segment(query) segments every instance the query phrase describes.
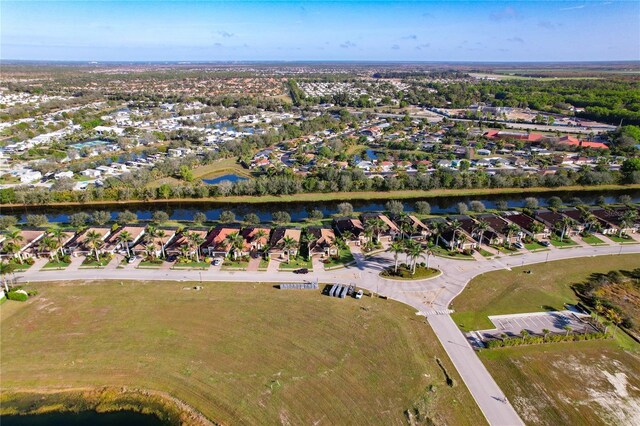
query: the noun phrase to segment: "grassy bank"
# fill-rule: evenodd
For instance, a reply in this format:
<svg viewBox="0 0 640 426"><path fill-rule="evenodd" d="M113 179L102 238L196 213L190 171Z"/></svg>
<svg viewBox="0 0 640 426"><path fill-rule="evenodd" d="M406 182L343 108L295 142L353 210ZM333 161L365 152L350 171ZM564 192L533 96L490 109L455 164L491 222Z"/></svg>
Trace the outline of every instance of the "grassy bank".
<svg viewBox="0 0 640 426"><path fill-rule="evenodd" d="M578 298L569 286L584 280L592 273L606 273L614 269L632 270L640 265L640 254L629 254L628 255L600 256L594 258L586 263L585 258L579 258L524 266L506 270L493 271L474 278L460 295L454 299L452 305L456 312L451 316L464 331L494 328L488 317L494 315L563 309L564 303L578 303ZM524 274L524 270L530 270L532 274Z"/></svg>
<svg viewBox="0 0 640 426"><path fill-rule="evenodd" d="M170 425L188 424L199 425L211 424L204 417L181 402L165 394L135 389L105 387L98 389L79 389L59 391L31 391L3 392L0 398L0 415L34 415L55 412L71 412L94 411L101 413L126 410L156 416L164 423Z"/></svg>
<svg viewBox="0 0 640 426"><path fill-rule="evenodd" d="M0 306L0 347L3 394L23 389L130 387L157 390L179 399L211 419L222 423L255 424L345 424L405 424L408 414L434 424L484 425L483 417L429 326L406 305L383 299L338 299L322 296L319 291L279 291L271 284L249 283L206 283L200 291L189 290L195 283L181 282L96 282L32 283L27 288L39 290L39 295L23 303L8 301ZM447 385L446 374L452 377L454 386Z"/></svg>
<svg viewBox="0 0 640 426"><path fill-rule="evenodd" d="M550 193L595 191L594 192L607 192L640 189L640 184L626 185L572 186L553 188L542 187L526 188L491 188L469 189L442 189L425 191L421 190L404 190L389 192L377 192L373 191L363 192L303 193L299 194L275 196L235 196L179 199L139 200L117 201L94 201L82 203L75 202L38 204L38 208L48 206L54 207L77 206L92 206L164 204L204 203L245 204L304 202L340 201L363 200L398 200L443 197L467 197L493 195L524 194L523 196ZM5 207L12 208L23 207L23 204L6 204Z"/></svg>

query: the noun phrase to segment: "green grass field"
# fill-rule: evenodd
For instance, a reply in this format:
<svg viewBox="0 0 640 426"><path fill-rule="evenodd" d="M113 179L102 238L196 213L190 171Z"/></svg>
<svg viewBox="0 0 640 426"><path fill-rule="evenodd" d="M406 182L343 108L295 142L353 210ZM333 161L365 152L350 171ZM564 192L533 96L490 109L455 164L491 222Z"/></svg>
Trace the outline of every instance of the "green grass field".
<svg viewBox="0 0 640 426"><path fill-rule="evenodd" d="M493 315L542 311L550 309L562 310L565 303L576 303L578 299L569 285L582 281L595 272L605 273L615 269L631 270L640 265L640 255L635 254L628 255L600 256L587 260L581 258L529 265L508 270L499 270L481 275L472 280L461 294L453 300L452 306L455 312L452 316L454 320L464 331L494 328L486 316ZM532 274L524 274L523 270L531 270ZM584 267L587 261L588 267Z"/></svg>
<svg viewBox="0 0 640 426"><path fill-rule="evenodd" d="M477 425L486 422L429 326L408 307L387 299L336 299L323 296L317 291L283 291L274 289L272 284L246 283L206 283L201 291L185 290L195 283L97 282L31 284L27 288L39 290L39 295L24 303L9 301L0 306L0 348L3 390L75 388L106 386L132 386L170 393L214 420L227 424L406 424L407 409L423 424ZM449 387L438 359L456 383Z"/></svg>

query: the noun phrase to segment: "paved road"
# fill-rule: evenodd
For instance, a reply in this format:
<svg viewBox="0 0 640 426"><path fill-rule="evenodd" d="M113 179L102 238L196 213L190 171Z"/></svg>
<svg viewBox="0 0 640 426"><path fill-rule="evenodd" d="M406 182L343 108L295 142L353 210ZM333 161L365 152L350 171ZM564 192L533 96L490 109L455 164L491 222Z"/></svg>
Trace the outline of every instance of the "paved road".
<svg viewBox="0 0 640 426"><path fill-rule="evenodd" d="M441 269L442 275L428 280L401 282L384 279L379 276L380 271L394 262L392 253L384 252L368 257L355 252L356 265L332 271L315 271L308 275L298 275L291 272L205 271L137 269L129 268L110 270L107 277L104 270L68 268L64 271L43 271L31 270L16 274L24 282L62 280L105 280L191 281L272 282L299 282L317 279L321 282L355 283L360 287L414 307L420 314L424 315L448 354L458 372L491 425L519 425L523 423L514 409L468 343L466 339L449 315L453 300L475 276L489 271L510 268L549 261L581 257L606 256L628 253L640 253L640 245L580 246L574 248L551 250L512 256L502 255L495 258L476 261L455 260L430 256L429 266Z"/></svg>

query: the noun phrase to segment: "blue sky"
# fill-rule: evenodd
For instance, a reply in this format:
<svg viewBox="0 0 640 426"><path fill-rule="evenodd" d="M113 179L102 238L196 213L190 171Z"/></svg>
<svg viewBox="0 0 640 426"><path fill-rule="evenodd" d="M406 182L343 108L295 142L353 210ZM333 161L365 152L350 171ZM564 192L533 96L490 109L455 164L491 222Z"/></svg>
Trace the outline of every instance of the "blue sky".
<svg viewBox="0 0 640 426"><path fill-rule="evenodd" d="M409 61L561 61L640 60L640 1L420 1L211 1L102 1L42 2L1 0L0 5L0 55L2 59L127 61L174 60L180 61L279 60L386 60Z"/></svg>

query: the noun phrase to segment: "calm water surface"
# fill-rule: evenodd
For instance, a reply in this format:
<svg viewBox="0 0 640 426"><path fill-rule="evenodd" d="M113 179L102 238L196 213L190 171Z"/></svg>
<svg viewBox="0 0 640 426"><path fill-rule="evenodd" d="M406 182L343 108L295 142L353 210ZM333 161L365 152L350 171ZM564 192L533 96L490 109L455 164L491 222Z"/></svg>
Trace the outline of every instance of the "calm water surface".
<svg viewBox="0 0 640 426"><path fill-rule="evenodd" d="M113 425L126 426L162 426L166 424L162 422L156 417L151 415L146 415L129 411L122 411L106 413L99 413L91 411L76 413L52 413L37 415L13 416L0 416L0 424L3 426L109 426Z"/></svg>

